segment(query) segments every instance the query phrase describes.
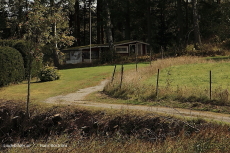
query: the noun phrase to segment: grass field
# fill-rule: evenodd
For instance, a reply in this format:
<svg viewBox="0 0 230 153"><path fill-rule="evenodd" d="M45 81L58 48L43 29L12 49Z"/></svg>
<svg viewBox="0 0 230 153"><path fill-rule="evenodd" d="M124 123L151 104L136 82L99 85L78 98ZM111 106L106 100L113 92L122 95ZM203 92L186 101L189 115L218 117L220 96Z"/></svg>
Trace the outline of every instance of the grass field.
<svg viewBox="0 0 230 153"><path fill-rule="evenodd" d="M79 152L86 153L90 152L95 153L97 152L110 153L156 152L161 153L171 152L182 153L204 152L211 153L230 152L229 139L230 135L229 131L230 127L222 123L211 123L199 118L192 119L184 118L179 118L147 112L126 110L124 109L118 110L93 108L86 108L78 106L57 105L53 106L46 104L35 104L30 107L31 118L25 120L23 113L24 111L24 102L11 101L13 99L25 99L26 95L26 83L16 85L11 85L0 90L0 111L1 116L0 121L0 140L3 144L0 147L0 152L26 152ZM182 70L182 67L185 71L187 66L192 68L197 66L200 70L216 67L216 72L220 73L219 69L224 67L229 63L216 63L204 61L196 58L187 57L172 61L165 60L153 62L151 67L145 64L139 64L137 73L133 64L125 65L125 70L131 70L124 73L124 83L119 91L116 87L117 96L122 93L130 96L128 100L118 100L122 103L151 104L170 106L168 105L173 102L167 99L165 100L148 101L137 99L141 97L140 92L147 94L154 92L155 85L154 84L155 80L157 68L161 68L161 79L168 79L168 67L172 66L170 72L174 82L183 78L181 74L180 79L176 76L176 72ZM37 83L35 79L32 85L32 93L33 101L38 102L52 96L72 92L84 87L93 86L99 83L103 79L111 77L113 70L113 66L101 66L103 67L81 68L77 69L61 70L61 80L43 83ZM117 66L118 70L113 84L109 85L106 90L110 89L119 85L120 75L120 66ZM102 94L100 101L116 103L117 99L112 98ZM29 145L29 147L3 147L10 144L18 144ZM169 85L164 80L160 80L160 87ZM180 81L174 84L171 81L170 88L174 89L178 85ZM182 85L191 83L185 77ZM62 145L62 147L52 147L52 145ZM1 98L12 99L9 101L5 100L1 100ZM187 70L188 75L194 75ZM189 88L197 87L191 84ZM146 91L150 86L152 91ZM61 119L56 120L60 115ZM138 92L139 97L135 97ZM208 81L203 80L204 84ZM84 131L85 128L90 131ZM191 102L183 104L187 105Z"/></svg>
<svg viewBox="0 0 230 153"><path fill-rule="evenodd" d="M72 69L60 70L61 77L60 80L48 82L37 82L36 79L32 80L31 89L31 97L32 101L34 101L38 102L50 97L62 94L65 94L77 91L78 90L87 87L94 86L98 84L103 80L112 76L112 71L113 73L114 66L97 66L99 67L94 67L80 68ZM6 87L0 88L0 99L17 100L26 100L27 92L27 83L26 81L22 83L17 85L11 85ZM135 69L136 68L135 64L126 64L125 66L125 70ZM143 67L147 65L148 64L139 64L138 67ZM117 69L120 69L120 66L118 64Z"/></svg>
<svg viewBox="0 0 230 153"><path fill-rule="evenodd" d="M116 76L117 80L116 80L105 88L105 93L112 97L116 98L120 98L124 99L130 103L137 104L149 104L156 105L160 104L162 106L179 107L188 108L192 108L200 110L206 110L229 113L224 107L220 109L219 108L223 106L229 107L230 103L229 101L230 79L230 71L229 73L230 64L229 60L220 61L208 60L203 58L191 57L180 57L176 58L171 58L157 61L153 62L151 66L140 69L138 73L134 71L129 71L131 72L125 74L123 79L122 88L119 88L120 81L119 78L119 74ZM158 93L156 90L157 70L160 69L159 80L159 84ZM210 69L212 73L212 83L211 100L210 98ZM198 105L193 103L198 102ZM218 106L218 109L215 107Z"/></svg>
<svg viewBox="0 0 230 153"><path fill-rule="evenodd" d="M163 86L180 87L187 87L198 88L209 89L210 81L210 71L212 71L212 86L215 88L220 87L225 88L229 88L230 86L230 72L229 70L230 66L230 62L221 62L219 63L200 63L181 65L176 66L172 66L168 68L166 68L160 71L159 84L159 85L165 87ZM146 84L156 84L156 74L150 78L146 80Z"/></svg>

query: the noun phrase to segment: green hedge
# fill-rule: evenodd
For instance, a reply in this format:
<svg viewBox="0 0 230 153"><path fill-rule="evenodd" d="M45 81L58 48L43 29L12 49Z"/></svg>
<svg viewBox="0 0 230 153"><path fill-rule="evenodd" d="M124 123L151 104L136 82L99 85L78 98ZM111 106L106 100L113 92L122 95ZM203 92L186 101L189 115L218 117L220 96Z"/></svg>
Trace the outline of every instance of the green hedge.
<svg viewBox="0 0 230 153"><path fill-rule="evenodd" d="M28 75L28 71L27 69L28 67L29 59L28 42L27 42L24 40L15 40L9 39L3 40L5 39L0 39L0 46L6 46L14 48L20 52L23 58L25 71L25 77L29 76ZM42 66L42 61L38 61L34 60L32 63L31 77L37 77L39 74L40 70Z"/></svg>
<svg viewBox="0 0 230 153"><path fill-rule="evenodd" d="M1 86L9 85L11 83L17 83L23 81L24 79L25 72L23 59L21 54L20 53L20 52L13 48L9 47L0 47L0 85Z"/></svg>
<svg viewBox="0 0 230 153"><path fill-rule="evenodd" d="M16 44L15 42L13 48L17 49L21 54L23 58L24 62L24 66L26 71L25 72L25 77L28 77L28 70L29 58L28 43L26 41L22 40L17 40ZM39 61L33 60L32 65L31 73L31 77L37 77L39 74L40 70L42 67L42 61Z"/></svg>
<svg viewBox="0 0 230 153"><path fill-rule="evenodd" d="M18 41L19 40L7 39L0 39L0 46L4 46L13 47Z"/></svg>

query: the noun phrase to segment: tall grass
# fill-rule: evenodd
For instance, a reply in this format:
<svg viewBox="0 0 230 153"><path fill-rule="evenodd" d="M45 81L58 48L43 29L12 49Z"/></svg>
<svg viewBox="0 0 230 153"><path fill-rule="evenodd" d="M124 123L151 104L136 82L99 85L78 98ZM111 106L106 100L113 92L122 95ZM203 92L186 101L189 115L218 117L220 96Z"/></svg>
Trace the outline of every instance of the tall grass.
<svg viewBox="0 0 230 153"><path fill-rule="evenodd" d="M129 110L110 110L86 108L77 106L64 106L46 107L37 111L36 107L31 110L32 117L29 120L21 122L19 117L17 123L12 122L10 116L18 116L22 118L21 109L18 102L12 102L14 105L6 101L0 108L3 112L2 120L8 124L0 124L1 131L0 135L0 139L2 143L0 147L0 151L12 153L19 152L27 153L32 152L40 153L47 152L52 153L63 152L100 153L115 153L152 152L165 153L169 152L184 153L203 152L207 153L230 152L229 139L230 138L229 125L209 123L201 119L192 119L188 120L159 115L147 112L137 112ZM58 112L62 118L57 125L50 119ZM27 145L30 147L15 147L6 148L2 145L18 144L16 143ZM91 128L86 135L82 131L82 126L87 126ZM15 123L20 126L15 127ZM97 127L94 126L96 121ZM13 131L8 133L5 131ZM38 137L42 132L43 134ZM53 145L57 147L52 147Z"/></svg>
<svg viewBox="0 0 230 153"><path fill-rule="evenodd" d="M105 89L105 93L117 98L121 98L142 101L151 101L163 99L186 101L194 102L197 101L205 103L212 103L222 105L229 105L229 88L230 74L228 70L230 63L226 61L221 61L217 62L210 60L206 60L202 58L196 57L189 57L185 56L185 57L170 58L153 62L151 66L138 69L138 72L134 71L129 71L124 74L123 83L121 88L119 88L120 80L120 75L121 74L117 73L116 78L113 83L107 85ZM209 71L214 69L212 83L212 95L210 98L209 79ZM160 68L159 90L157 95L156 93L156 84L157 72Z"/></svg>

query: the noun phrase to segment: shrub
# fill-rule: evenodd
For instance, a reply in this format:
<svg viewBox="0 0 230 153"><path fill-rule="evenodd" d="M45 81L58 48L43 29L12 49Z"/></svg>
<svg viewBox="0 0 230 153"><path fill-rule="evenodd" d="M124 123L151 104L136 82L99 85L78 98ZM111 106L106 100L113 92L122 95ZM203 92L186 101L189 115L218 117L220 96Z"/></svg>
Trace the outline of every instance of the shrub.
<svg viewBox="0 0 230 153"><path fill-rule="evenodd" d="M26 70L25 74L26 78L28 75L28 71L27 67L28 69L29 59L29 49L28 51L29 47L29 43L23 40L17 40L17 42L15 42L13 48L17 49L22 55L24 62L24 66ZM31 77L37 77L40 71L42 65L42 61L33 60L32 65L31 73Z"/></svg>
<svg viewBox="0 0 230 153"><path fill-rule="evenodd" d="M0 86L3 86L8 85L11 83L17 83L23 81L25 72L24 68L24 64L22 56L16 49L9 47L0 47L0 63L1 67L0 72Z"/></svg>
<svg viewBox="0 0 230 153"><path fill-rule="evenodd" d="M0 46L2 46L5 47L3 46L13 47L17 41L18 40L8 39L0 39Z"/></svg>
<svg viewBox="0 0 230 153"><path fill-rule="evenodd" d="M25 71L25 75L26 77L28 76L28 72L27 67L28 69L29 55L28 57L29 53L28 49L29 47L28 48L29 43L24 40L19 40L7 39L3 39L5 40L0 39L0 46L5 47L10 47L14 48L20 52L23 58ZM35 61L35 59L32 63L31 77L37 77L39 72L40 72L41 66L42 65L41 61Z"/></svg>
<svg viewBox="0 0 230 153"><path fill-rule="evenodd" d="M41 71L39 75L39 77L42 82L51 81L58 80L60 78L60 74L59 76L57 69L54 67L45 66Z"/></svg>

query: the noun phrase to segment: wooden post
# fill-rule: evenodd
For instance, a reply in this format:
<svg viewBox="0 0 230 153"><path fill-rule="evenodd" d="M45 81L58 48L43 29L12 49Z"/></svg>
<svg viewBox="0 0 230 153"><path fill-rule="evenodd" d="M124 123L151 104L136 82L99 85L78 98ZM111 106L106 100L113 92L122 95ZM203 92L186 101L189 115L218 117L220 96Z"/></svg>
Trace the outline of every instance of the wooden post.
<svg viewBox="0 0 230 153"><path fill-rule="evenodd" d="M116 64L114 67L113 76L112 74L111 84L113 82L115 73L116 71Z"/></svg>
<svg viewBox="0 0 230 153"><path fill-rule="evenodd" d="M138 65L137 58L137 54L136 57L136 73L137 71L137 63Z"/></svg>
<svg viewBox="0 0 230 153"><path fill-rule="evenodd" d="M121 89L123 78L123 74L124 68L122 63L121 71L121 75L120 88Z"/></svg>
<svg viewBox="0 0 230 153"><path fill-rule="evenodd" d="M210 101L212 98L212 73L210 69Z"/></svg>
<svg viewBox="0 0 230 153"><path fill-rule="evenodd" d="M160 70L158 69L157 77L156 90L156 98L158 98L158 94L159 82L159 76Z"/></svg>

